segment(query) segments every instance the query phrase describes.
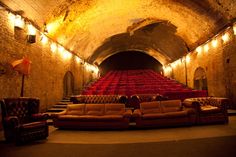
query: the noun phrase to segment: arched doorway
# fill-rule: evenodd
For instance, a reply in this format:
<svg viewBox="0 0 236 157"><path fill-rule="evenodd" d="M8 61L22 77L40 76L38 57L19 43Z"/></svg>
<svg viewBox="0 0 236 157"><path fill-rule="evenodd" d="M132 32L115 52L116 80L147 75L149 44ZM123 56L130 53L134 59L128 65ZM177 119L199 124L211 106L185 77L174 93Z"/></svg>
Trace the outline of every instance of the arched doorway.
<svg viewBox="0 0 236 157"><path fill-rule="evenodd" d="M69 97L72 95L73 95L74 87L74 77L72 73L73 72L67 71L64 77L63 82L64 91L63 92L63 96L64 98Z"/></svg>
<svg viewBox="0 0 236 157"><path fill-rule="evenodd" d="M207 78L205 70L201 67L199 67L195 70L194 77L194 89L201 90L205 90L209 89L207 87Z"/></svg>

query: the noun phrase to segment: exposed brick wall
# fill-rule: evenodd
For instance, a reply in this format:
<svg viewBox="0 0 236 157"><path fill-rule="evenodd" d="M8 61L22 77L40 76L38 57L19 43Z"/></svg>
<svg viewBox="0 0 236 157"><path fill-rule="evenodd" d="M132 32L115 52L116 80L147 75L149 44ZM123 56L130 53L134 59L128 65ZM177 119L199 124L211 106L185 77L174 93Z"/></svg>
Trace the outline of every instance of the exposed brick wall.
<svg viewBox="0 0 236 157"><path fill-rule="evenodd" d="M218 41L218 45L215 49L209 44L209 52L202 51L200 55L196 52L190 54L191 60L187 65L187 78L188 86L192 88L194 87L194 72L198 67L202 67L206 71L208 86L208 94L211 96L229 97L232 101L232 105L235 109L236 107L236 51L236 38L231 29L230 32L230 40L224 44L220 37ZM186 80L185 77L185 73L184 62L176 66L171 73L168 73L167 76L171 76L175 79L185 84ZM228 58L228 63L226 62Z"/></svg>
<svg viewBox="0 0 236 157"><path fill-rule="evenodd" d="M6 69L6 73L0 76L0 98L9 97L20 97L21 81L22 76L13 70L10 63L15 60L20 59L24 56L27 56L32 62L31 66L30 75L25 77L24 96L29 97L36 97L40 98L41 104L41 110L44 111L52 105L62 99L63 95L63 80L64 76L67 71L71 71L74 77L75 83L75 91L80 91L82 86L83 78L82 71L83 67L80 63L76 63L75 56L68 60L63 59L59 52L51 53L49 44L43 45L40 41L40 36L38 32L37 34L36 43L30 44L26 41L27 37L25 28L24 30L14 29L13 24L9 21L7 12L3 10L0 10L0 62ZM90 74L93 79L97 76L85 70L85 82L88 81Z"/></svg>

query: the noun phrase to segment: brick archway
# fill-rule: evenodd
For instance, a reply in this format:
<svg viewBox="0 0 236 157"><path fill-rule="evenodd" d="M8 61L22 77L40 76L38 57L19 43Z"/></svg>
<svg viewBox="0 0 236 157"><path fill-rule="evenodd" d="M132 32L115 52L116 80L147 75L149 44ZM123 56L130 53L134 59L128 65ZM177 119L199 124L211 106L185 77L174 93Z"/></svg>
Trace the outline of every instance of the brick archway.
<svg viewBox="0 0 236 157"><path fill-rule="evenodd" d="M194 89L201 90L206 90L208 89L207 84L207 78L205 70L201 67L199 67L195 70L194 75Z"/></svg>

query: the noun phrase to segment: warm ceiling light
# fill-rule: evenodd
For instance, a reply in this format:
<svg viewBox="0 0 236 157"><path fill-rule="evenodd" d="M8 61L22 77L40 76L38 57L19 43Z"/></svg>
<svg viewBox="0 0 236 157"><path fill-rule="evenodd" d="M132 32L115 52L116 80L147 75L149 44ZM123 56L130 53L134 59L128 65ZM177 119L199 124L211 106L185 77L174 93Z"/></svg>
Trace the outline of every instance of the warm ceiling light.
<svg viewBox="0 0 236 157"><path fill-rule="evenodd" d="M175 68L176 66L175 62L174 61L171 65L171 67Z"/></svg>
<svg viewBox="0 0 236 157"><path fill-rule="evenodd" d="M19 15L15 15L14 24L15 27L18 28L22 28L20 29L24 28L25 22L24 24L24 19Z"/></svg>
<svg viewBox="0 0 236 157"><path fill-rule="evenodd" d="M207 44L205 45L204 46L204 51L207 52L208 52L209 48L208 44Z"/></svg>
<svg viewBox="0 0 236 157"><path fill-rule="evenodd" d="M32 24L28 24L27 26L28 30L28 35L36 35L36 29Z"/></svg>
<svg viewBox="0 0 236 157"><path fill-rule="evenodd" d="M234 35L236 35L236 25L235 23L233 27Z"/></svg>
<svg viewBox="0 0 236 157"><path fill-rule="evenodd" d="M65 49L64 48L63 46L59 46L58 49L59 52L62 53L63 53Z"/></svg>
<svg viewBox="0 0 236 157"><path fill-rule="evenodd" d="M50 46L52 52L56 52L57 48L57 44L56 43L52 43Z"/></svg>
<svg viewBox="0 0 236 157"><path fill-rule="evenodd" d="M76 59L77 63L82 63L82 59L77 56L76 55Z"/></svg>
<svg viewBox="0 0 236 157"><path fill-rule="evenodd" d="M36 29L32 24L28 24L27 26L28 32L28 37L27 41L30 43L35 43L36 39Z"/></svg>
<svg viewBox="0 0 236 157"><path fill-rule="evenodd" d="M189 63L190 63L190 59L191 60L189 55L187 55L186 58L186 62Z"/></svg>
<svg viewBox="0 0 236 157"><path fill-rule="evenodd" d="M212 41L212 45L215 49L217 47L218 43L219 42L215 39L213 40Z"/></svg>
<svg viewBox="0 0 236 157"><path fill-rule="evenodd" d="M43 44L47 44L48 40L47 36L46 36L43 34L41 34L41 41Z"/></svg>
<svg viewBox="0 0 236 157"><path fill-rule="evenodd" d="M202 47L200 46L199 45L196 49L197 52L200 53L202 52Z"/></svg>
<svg viewBox="0 0 236 157"><path fill-rule="evenodd" d="M229 35L230 34L226 33L222 36L222 41L223 39L224 43L228 41L229 39Z"/></svg>
<svg viewBox="0 0 236 157"><path fill-rule="evenodd" d="M72 56L72 54L68 51L63 48L63 49L62 53L61 51L63 59L70 59ZM59 50L60 52L60 47Z"/></svg>

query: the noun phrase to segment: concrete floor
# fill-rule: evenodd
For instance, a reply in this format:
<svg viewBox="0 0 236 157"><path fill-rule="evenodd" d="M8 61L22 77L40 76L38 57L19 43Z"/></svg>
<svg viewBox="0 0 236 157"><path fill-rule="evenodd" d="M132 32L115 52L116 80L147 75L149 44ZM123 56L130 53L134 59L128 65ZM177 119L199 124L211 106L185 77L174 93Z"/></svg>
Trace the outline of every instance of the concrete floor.
<svg viewBox="0 0 236 157"><path fill-rule="evenodd" d="M229 116L229 124L211 125L197 126L185 127L171 128L151 129L141 130L137 130L131 129L133 130L113 131L91 131L69 130L61 130L57 129L52 126L49 127L49 136L46 142L49 143L65 143L88 144L107 144L130 143L142 143L149 142L172 141L176 141L190 139L198 139L203 138L216 137L229 136L236 135L236 116ZM3 135L3 131L0 131L0 140L3 141L4 139Z"/></svg>
<svg viewBox="0 0 236 157"><path fill-rule="evenodd" d="M127 143L139 143L150 142L171 141L175 141L189 139L195 139L212 137L216 137L236 135L236 116L230 116L228 124L213 125L195 126L188 127L168 128L154 129L138 130L134 130L112 131L86 131L64 130L59 130L53 127L50 127L50 134L47 142L52 143L67 143L90 144L104 144Z"/></svg>

